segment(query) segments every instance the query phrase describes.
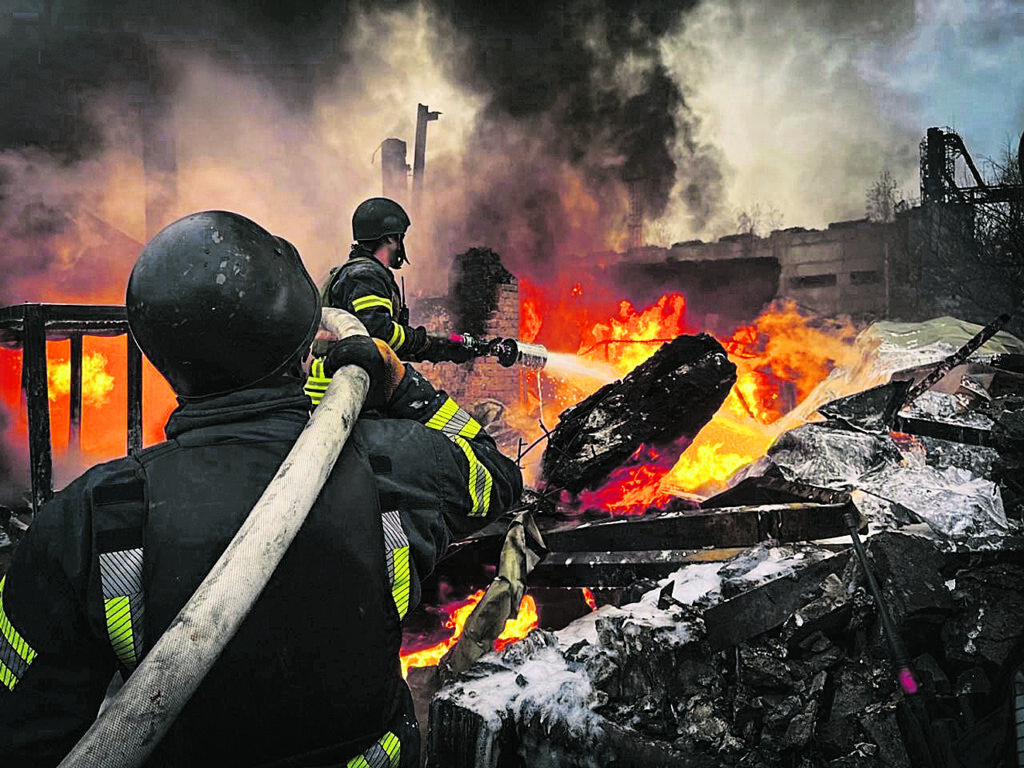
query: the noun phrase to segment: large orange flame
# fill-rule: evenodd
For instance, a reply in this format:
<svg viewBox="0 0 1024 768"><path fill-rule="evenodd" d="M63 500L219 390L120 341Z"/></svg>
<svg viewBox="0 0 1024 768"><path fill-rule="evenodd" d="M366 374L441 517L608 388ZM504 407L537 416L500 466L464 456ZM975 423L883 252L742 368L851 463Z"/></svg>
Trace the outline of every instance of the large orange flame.
<svg viewBox="0 0 1024 768"><path fill-rule="evenodd" d="M719 338L737 368L737 381L716 415L689 445L679 444L659 451L644 445L597 490L583 492L577 501L584 506L597 506L619 514L640 513L651 507L663 507L674 495L709 494L722 489L732 472L763 455L778 434L794 425L781 422L835 367L849 365L861 356L852 343L856 333L851 325L838 324L824 328L799 311L791 301L771 305L755 321ZM645 308L621 300L615 313L580 330L577 358L612 365L621 377L648 358L666 341L698 330L687 320L685 297L670 292ZM564 336L565 329L553 332L552 326L566 321L562 308L570 298L558 297L555 310L544 306L542 291L527 283L524 301L531 331ZM558 376L545 371L542 399L538 393L535 400L561 405L577 402L594 390L593 382L559 372ZM579 319L568 319L570 326Z"/></svg>
<svg viewBox="0 0 1024 768"><path fill-rule="evenodd" d="M127 447L127 338L86 336L83 340L82 371L82 401L79 444L74 451L70 443L70 341L50 341L47 345L48 393L51 441L53 450L55 486L59 488L91 464L124 455ZM3 436L8 451L16 455L28 455L28 414L22 391L22 353L20 349L0 347L0 406L9 419ZM176 405L176 399L166 380L144 359L143 366L143 440L146 445L164 440L163 427L170 412ZM12 479L11 484L28 488L28 476ZM8 494L16 488L2 489Z"/></svg>

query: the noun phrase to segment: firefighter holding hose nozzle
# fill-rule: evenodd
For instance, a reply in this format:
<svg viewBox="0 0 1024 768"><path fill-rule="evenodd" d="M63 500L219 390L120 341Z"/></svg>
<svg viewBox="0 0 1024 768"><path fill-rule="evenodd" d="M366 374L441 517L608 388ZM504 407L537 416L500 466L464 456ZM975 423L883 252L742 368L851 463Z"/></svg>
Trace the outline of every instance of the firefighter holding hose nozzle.
<svg viewBox="0 0 1024 768"><path fill-rule="evenodd" d="M86 471L41 508L0 584L0 748L4 768L64 765L117 767L199 764L225 766L419 766L419 737L410 694L400 674L401 620L418 601L421 582L452 538L470 533L511 508L522 492L522 475L472 417L343 313L357 333L329 344L322 364L335 381L315 409L303 391L302 363L323 320L319 294L294 247L239 214L208 210L174 222L149 241L131 272L126 295L128 325L136 344L170 383L179 400L165 427L166 441ZM96 718L107 687L118 670L127 681ZM296 521L281 545L284 517ZM215 610L205 609L214 595L223 595Z"/></svg>
<svg viewBox="0 0 1024 768"><path fill-rule="evenodd" d="M364 201L357 206L352 216L353 242L348 260L331 271L322 291L323 305L343 309L359 318L372 336L386 342L402 360L437 362L449 361L459 363L468 361L474 355L464 346L444 336L429 336L424 326L410 327L409 312L392 270L398 270L409 261L405 248L405 235L412 222L400 204L388 198L375 197Z"/></svg>

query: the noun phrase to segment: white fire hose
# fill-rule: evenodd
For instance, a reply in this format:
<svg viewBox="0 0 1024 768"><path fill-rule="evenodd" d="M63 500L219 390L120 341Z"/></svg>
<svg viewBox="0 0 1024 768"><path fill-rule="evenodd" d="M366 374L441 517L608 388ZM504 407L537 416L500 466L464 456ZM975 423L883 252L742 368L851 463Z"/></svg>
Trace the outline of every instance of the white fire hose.
<svg viewBox="0 0 1024 768"><path fill-rule="evenodd" d="M370 381L365 371L355 366L346 366L337 371L316 410L247 519L199 587L99 717L59 766L82 768L137 768L151 754L244 620L300 528L338 458L362 408ZM325 308L321 328L337 339L367 333L360 322L347 312Z"/></svg>

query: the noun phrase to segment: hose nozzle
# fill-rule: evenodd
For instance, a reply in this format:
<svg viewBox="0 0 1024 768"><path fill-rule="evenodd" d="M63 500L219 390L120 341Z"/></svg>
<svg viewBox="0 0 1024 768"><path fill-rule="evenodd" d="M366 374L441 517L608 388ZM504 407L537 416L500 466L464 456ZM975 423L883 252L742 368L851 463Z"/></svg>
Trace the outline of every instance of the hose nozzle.
<svg viewBox="0 0 1024 768"><path fill-rule="evenodd" d="M541 369L546 365L548 358L548 351L543 345L525 342L511 338L505 338L492 341L491 352L503 367L511 367L515 365L533 369Z"/></svg>

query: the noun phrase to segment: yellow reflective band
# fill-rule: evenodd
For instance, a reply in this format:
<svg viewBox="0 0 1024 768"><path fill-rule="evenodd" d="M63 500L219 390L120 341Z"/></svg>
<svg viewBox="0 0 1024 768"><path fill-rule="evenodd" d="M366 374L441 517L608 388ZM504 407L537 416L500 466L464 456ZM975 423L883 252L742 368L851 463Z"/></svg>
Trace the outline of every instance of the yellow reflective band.
<svg viewBox="0 0 1024 768"><path fill-rule="evenodd" d="M18 674L23 675L28 666L36 658L36 652L24 639L12 624L6 615L3 604L3 592L6 576L0 579L0 661L4 666L10 676L14 678L13 683L3 682L13 689L13 684L17 682L17 677L12 667L18 669Z"/></svg>
<svg viewBox="0 0 1024 768"><path fill-rule="evenodd" d="M18 682L18 678L14 674L1 660L0 662L0 682L10 690L13 691Z"/></svg>
<svg viewBox="0 0 1024 768"><path fill-rule="evenodd" d="M393 323L393 332L388 342L388 346L397 351L405 342L405 332L403 327L397 323Z"/></svg>
<svg viewBox="0 0 1024 768"><path fill-rule="evenodd" d="M398 768L400 762L401 750L400 741L395 734L388 732L383 736L363 754L348 761L345 768Z"/></svg>
<svg viewBox="0 0 1024 768"><path fill-rule="evenodd" d="M469 439L475 438L481 429L481 425L464 410L462 410L450 396L425 425L429 428L442 431L449 436L456 435Z"/></svg>
<svg viewBox="0 0 1024 768"><path fill-rule="evenodd" d="M356 313L375 307L382 307L386 309L389 314L393 314L393 307L392 302L388 299L380 296L372 295L368 295L354 299L352 303L353 309Z"/></svg>
<svg viewBox="0 0 1024 768"><path fill-rule="evenodd" d="M398 768L401 754L400 741L395 734L388 732L380 741L381 745L384 749L390 759L390 763L389 768Z"/></svg>
<svg viewBox="0 0 1024 768"><path fill-rule="evenodd" d="M406 546L393 551L394 567L394 576L392 586L392 593L400 619L405 617L409 610L410 594L411 587L410 582L410 548Z"/></svg>
<svg viewBox="0 0 1024 768"><path fill-rule="evenodd" d="M483 516L488 514L490 498L493 482L491 474L483 464L477 459L473 450L467 440L457 435L449 435L449 438L459 446L465 455L469 464L470 475L468 485L468 489L472 502L472 507L469 514L473 516Z"/></svg>
<svg viewBox="0 0 1024 768"><path fill-rule="evenodd" d="M400 618L404 618L409 609L411 585L409 540L401 521L401 514L397 509L382 513L382 524L386 548L387 564L393 599Z"/></svg>
<svg viewBox="0 0 1024 768"><path fill-rule="evenodd" d="M133 630L130 607L130 600L128 596L118 596L104 601L105 612L108 632L114 651L121 663L130 668L134 667L137 662L135 654Z"/></svg>
<svg viewBox="0 0 1024 768"><path fill-rule="evenodd" d="M458 406L450 396L428 421L425 426L432 429L441 430L450 421L452 417L458 410Z"/></svg>
<svg viewBox="0 0 1024 768"><path fill-rule="evenodd" d="M323 366L324 358L314 358L311 364L310 373L304 386L304 392L311 400L314 406L318 405L331 382L331 378L325 376Z"/></svg>

